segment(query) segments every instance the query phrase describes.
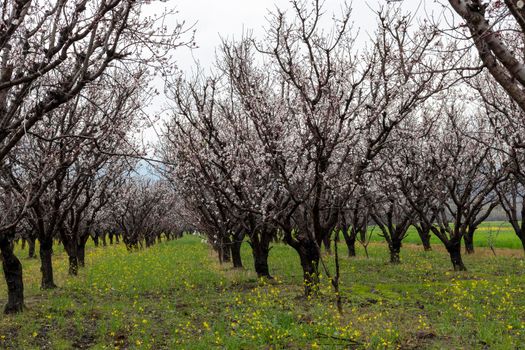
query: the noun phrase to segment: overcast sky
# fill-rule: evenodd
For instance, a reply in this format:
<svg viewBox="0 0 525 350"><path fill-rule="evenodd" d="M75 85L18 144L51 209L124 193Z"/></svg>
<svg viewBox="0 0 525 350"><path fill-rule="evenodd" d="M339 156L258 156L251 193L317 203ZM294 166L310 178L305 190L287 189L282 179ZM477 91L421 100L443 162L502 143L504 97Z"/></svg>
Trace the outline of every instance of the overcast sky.
<svg viewBox="0 0 525 350"><path fill-rule="evenodd" d="M195 23L197 49L192 50L186 49L179 49L176 54L179 66L183 71L191 70L197 60L205 67L210 67L214 59L215 49L219 46L221 36L227 38L240 38L244 31L252 30L254 35L259 38L263 36L269 11L277 7L288 10L290 7L289 0L168 0L162 5L158 4L154 6L166 6L170 8L175 8L179 11L177 18L189 24ZM353 11L352 18L355 28L360 28L362 36L374 30L375 21L372 9L378 9L381 4L385 4L387 0L377 0L361 1L355 0L352 4ZM404 0L403 5L407 10L414 11L419 8L419 12L424 15L425 11L430 12L439 8L433 0ZM327 14L341 13L341 6L345 4L343 0L324 0L324 9Z"/></svg>
<svg viewBox="0 0 525 350"><path fill-rule="evenodd" d="M290 0L158 0L146 8L147 13L156 12L162 12L162 8L175 9L179 12L172 20L185 21L187 25L194 24L197 49L178 48L174 54L178 67L190 76L197 60L205 70L211 69L215 58L215 50L220 44L222 38L241 38L243 32L251 31L256 38L262 38L264 34L264 28L268 26L267 18L270 11L274 11L277 7L283 10L290 10ZM377 10L387 0L370 0L366 1L354 0L352 6L353 10L352 19L355 29L360 28L361 40L366 40L367 32L373 32L376 24L373 10ZM403 8L407 11L418 12L419 17L441 12L442 7L436 4L437 0L403 0ZM323 9L329 20L332 14L340 14L344 0L324 0ZM159 123L142 131L142 139L148 143L155 143L157 139L157 132L161 126ZM159 113L165 106L163 98L159 97L146 109L146 113L151 115Z"/></svg>

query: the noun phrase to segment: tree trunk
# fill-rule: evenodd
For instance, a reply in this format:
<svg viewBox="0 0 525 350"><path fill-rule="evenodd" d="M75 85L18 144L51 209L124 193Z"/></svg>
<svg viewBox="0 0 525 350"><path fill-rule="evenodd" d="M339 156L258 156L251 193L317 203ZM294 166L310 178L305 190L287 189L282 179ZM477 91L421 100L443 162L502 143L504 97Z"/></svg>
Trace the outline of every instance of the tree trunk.
<svg viewBox="0 0 525 350"><path fill-rule="evenodd" d="M73 241L72 237L66 236L64 234L63 243L66 252L68 256L69 264L69 269L68 271L69 275L74 276L78 275L78 261L77 246L75 242Z"/></svg>
<svg viewBox="0 0 525 350"><path fill-rule="evenodd" d="M79 267L85 267L85 246L86 242L79 242L77 246L77 255Z"/></svg>
<svg viewBox="0 0 525 350"><path fill-rule="evenodd" d="M231 241L228 236L224 236L222 240L220 249L222 250L222 258L224 262L231 262Z"/></svg>
<svg viewBox="0 0 525 350"><path fill-rule="evenodd" d="M525 254L525 230L523 230L520 228L516 229L515 228L515 233L520 240L521 244L522 244L522 248Z"/></svg>
<svg viewBox="0 0 525 350"><path fill-rule="evenodd" d="M348 239L350 240L345 240L347 246L348 252L348 256L351 257L356 257L356 250L355 245L356 241L355 237L353 238Z"/></svg>
<svg viewBox="0 0 525 350"><path fill-rule="evenodd" d="M394 264L398 264L401 262L400 259L401 240L398 239L393 237L391 243L389 244L390 256L390 263Z"/></svg>
<svg viewBox="0 0 525 350"><path fill-rule="evenodd" d="M469 228L465 234L464 236L465 250L466 254L473 254L474 252L474 247L473 238L475 229L471 229Z"/></svg>
<svg viewBox="0 0 525 350"><path fill-rule="evenodd" d="M348 235L348 229L344 227L342 231L348 251L348 256L351 257L355 257L356 255L355 245L356 239L356 235L352 234Z"/></svg>
<svg viewBox="0 0 525 350"><path fill-rule="evenodd" d="M74 276L78 275L78 259L76 255L69 255L69 275L73 275Z"/></svg>
<svg viewBox="0 0 525 350"><path fill-rule="evenodd" d="M8 301L4 309L4 313L7 314L19 313L23 311L24 307L24 296L23 292L24 290L23 283L22 266L18 258L14 255L12 246L7 237L4 236L0 241L0 247L3 269L7 287L8 297Z"/></svg>
<svg viewBox="0 0 525 350"><path fill-rule="evenodd" d="M430 241L431 237L430 229L425 227L420 227L416 225L416 229L420 238L425 251L431 251L432 249Z"/></svg>
<svg viewBox="0 0 525 350"><path fill-rule="evenodd" d="M323 244L325 248L325 250L330 256L331 252L331 241L330 236L328 233L323 239Z"/></svg>
<svg viewBox="0 0 525 350"><path fill-rule="evenodd" d="M28 258L32 258L30 259L36 258L35 253L35 247L36 243L34 242L37 241L33 238L29 238L28 241Z"/></svg>
<svg viewBox="0 0 525 350"><path fill-rule="evenodd" d="M52 250L53 240L48 238L43 238L45 239L40 239L40 249L41 271L42 275L41 288L44 289L51 289L56 288L54 281L53 275L52 258Z"/></svg>
<svg viewBox="0 0 525 350"><path fill-rule="evenodd" d="M234 269L235 268L243 268L242 260L241 255L241 250L242 240L238 241L239 240L235 240L231 245L231 255Z"/></svg>
<svg viewBox="0 0 525 350"><path fill-rule="evenodd" d="M454 270L455 271L465 271L467 270L462 260L461 251L461 239L455 239L450 241L448 245L446 246L447 250L449 253Z"/></svg>
<svg viewBox="0 0 525 350"><path fill-rule="evenodd" d="M260 278L262 277L270 279L273 279L269 272L268 260L269 250L269 246L270 240L264 238L257 244L252 243L252 253L254 260L254 267L258 277Z"/></svg>
<svg viewBox="0 0 525 350"><path fill-rule="evenodd" d="M318 268L320 257L318 248L314 241L301 241L298 251L300 258L301 264L303 271L303 275L305 296L309 296L318 291L319 281Z"/></svg>
<svg viewBox="0 0 525 350"><path fill-rule="evenodd" d="M430 237L425 237L425 239L422 239L422 243L423 245L424 251L432 251L432 247L430 241Z"/></svg>

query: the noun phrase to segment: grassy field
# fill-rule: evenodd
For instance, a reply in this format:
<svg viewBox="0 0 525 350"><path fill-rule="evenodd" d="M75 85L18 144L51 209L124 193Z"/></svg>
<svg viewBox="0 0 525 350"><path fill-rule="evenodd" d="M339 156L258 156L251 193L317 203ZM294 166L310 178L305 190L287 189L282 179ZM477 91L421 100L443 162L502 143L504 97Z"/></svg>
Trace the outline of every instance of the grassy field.
<svg viewBox="0 0 525 350"><path fill-rule="evenodd" d="M87 253L87 267L75 278L67 277L67 260L62 250L57 248L54 260L58 289L51 291L39 291L39 261L22 258L28 311L19 316L0 316L0 349L69 349L73 348L114 349L283 349L346 349L350 348L395 349L525 349L525 261L521 250L506 247L519 247L518 239L507 232L499 232L495 257L489 249L480 248L475 255L464 257L469 272L453 273L448 257L436 242L434 252L424 252L416 244L404 244L402 251L402 264L395 266L388 264L388 255L384 243L371 243L369 260L360 249L357 258L342 257L342 292L344 313L340 316L335 308L329 281L324 277L319 295L310 299L302 298L301 273L298 259L294 251L283 245L275 245L270 254L270 269L276 279L270 282L258 281L253 272L249 246L243 248L245 270L233 270L227 265L220 266L212 252L195 236L160 244L146 250L128 253L122 245L95 248L91 246ZM481 229L476 237L477 246L482 246L486 230ZM3 281L0 285L0 302L4 304L6 293ZM333 257L324 256L331 269ZM346 252L341 244L341 256ZM19 252L19 256L25 256L28 252Z"/></svg>
<svg viewBox="0 0 525 350"><path fill-rule="evenodd" d="M491 242L494 247L501 248L523 249L520 241L516 236L511 226L508 222L503 222L494 221L490 222L483 222L478 228L475 233L475 247L489 247ZM410 243L421 245L421 241L415 228L411 226L408 231L408 235L403 242ZM381 242L385 239L379 236L380 229L372 226L368 232L372 231L372 242ZM431 243L433 244L440 245L441 243L437 237L432 235Z"/></svg>

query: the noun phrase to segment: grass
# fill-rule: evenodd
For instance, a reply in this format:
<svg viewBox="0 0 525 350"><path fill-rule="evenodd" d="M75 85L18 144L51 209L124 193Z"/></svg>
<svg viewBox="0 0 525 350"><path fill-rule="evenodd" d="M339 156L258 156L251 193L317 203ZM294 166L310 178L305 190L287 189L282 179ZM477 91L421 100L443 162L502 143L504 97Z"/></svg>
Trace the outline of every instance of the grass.
<svg viewBox="0 0 525 350"><path fill-rule="evenodd" d="M384 243L374 242L369 246L370 258L366 259L359 248L357 258L346 258L341 244L343 316L337 313L330 284L326 277L322 278L319 294L311 299L303 299L300 264L296 253L287 246L276 243L270 253L270 269L276 280L269 282L257 280L253 270L249 247L245 244L242 252L246 269L236 270L227 265L219 265L215 256L197 236L188 236L176 241L165 242L141 251L128 253L122 244L88 249L85 267L76 278L67 276L67 260L63 251L57 247L54 258L56 283L61 287L52 291L40 291L39 286L40 277L38 260L22 258L28 310L20 315L0 316L0 349L64 349L79 348L102 349L252 349L256 348L269 349L365 348L378 349L516 349L525 348L525 263L522 250L513 249L516 238L501 232L497 238L497 257L487 248L478 248L476 254L464 257L469 272L456 273L451 270L448 257L436 242L434 252L424 252L408 238L402 249L402 264L394 266L388 263L388 254ZM0 287L0 302L6 301L5 282ZM481 229L476 235L477 247L481 246L484 233ZM333 256L325 256L326 261L333 270ZM25 256L28 252L18 252L18 256Z"/></svg>
<svg viewBox="0 0 525 350"><path fill-rule="evenodd" d="M496 221L492 221L488 222L483 222L477 229L475 233L475 247L490 247L491 242L495 248L523 249L520 241L515 234L511 226L508 222ZM408 235L404 240L405 243L409 243L421 245L421 241L415 228L411 226L408 231ZM371 240L373 242L382 242L384 239L379 234L381 229L371 227L370 230L373 230ZM432 235L431 244L440 245L442 244L436 236Z"/></svg>

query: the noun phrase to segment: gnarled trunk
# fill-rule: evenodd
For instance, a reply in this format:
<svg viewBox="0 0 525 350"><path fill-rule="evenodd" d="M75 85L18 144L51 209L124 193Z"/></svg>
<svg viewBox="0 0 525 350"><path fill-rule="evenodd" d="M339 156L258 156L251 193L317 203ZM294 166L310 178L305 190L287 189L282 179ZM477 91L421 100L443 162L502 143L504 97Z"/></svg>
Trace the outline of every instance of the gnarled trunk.
<svg viewBox="0 0 525 350"><path fill-rule="evenodd" d="M390 243L389 242L390 259L390 263L394 264L398 264L401 262L400 259L401 240L398 239L394 237L392 237L392 239Z"/></svg>
<svg viewBox="0 0 525 350"><path fill-rule="evenodd" d="M421 240L423 247L425 251L431 251L432 249L430 241L431 237L430 228L424 227L420 227L416 225L416 229Z"/></svg>
<svg viewBox="0 0 525 350"><path fill-rule="evenodd" d="M254 267L258 277L260 278L262 277L270 279L274 278L269 274L268 258L270 247L269 249L270 240L263 237L261 240L256 239L252 239L251 246L252 244L252 253L254 260Z"/></svg>
<svg viewBox="0 0 525 350"><path fill-rule="evenodd" d="M64 235L63 242L64 247L68 256L69 264L69 269L68 271L69 275L75 276L78 275L78 264L77 247L76 243L72 240L72 238Z"/></svg>
<svg viewBox="0 0 525 350"><path fill-rule="evenodd" d="M234 269L235 268L241 268L243 267L241 255L241 250L242 240L235 240L231 245L231 255Z"/></svg>
<svg viewBox="0 0 525 350"><path fill-rule="evenodd" d="M35 252L35 248L36 244L35 241L37 241L33 238L29 238L28 241L28 258L32 258L30 259L36 258Z"/></svg>
<svg viewBox="0 0 525 350"><path fill-rule="evenodd" d="M355 243L356 241L356 231L352 230L352 232L348 233L348 228L343 228L342 232L348 251L348 256L351 257L355 257L356 255Z"/></svg>
<svg viewBox="0 0 525 350"><path fill-rule="evenodd" d="M3 270L7 286L8 300L4 310L4 314L10 314L22 312L24 308L24 295L23 293L24 289L23 285L22 266L18 258L14 255L12 246L7 237L3 236L0 240L0 249L1 253Z"/></svg>
<svg viewBox="0 0 525 350"><path fill-rule="evenodd" d="M331 242L330 235L326 235L323 239L322 241L325 248L325 251L328 253L326 254L331 254Z"/></svg>
<svg viewBox="0 0 525 350"><path fill-rule="evenodd" d="M461 251L461 239L454 239L449 241L450 242L446 245L447 251L449 252L450 258L455 272L456 271L465 271L467 270L462 260Z"/></svg>
<svg viewBox="0 0 525 350"><path fill-rule="evenodd" d="M219 257L220 262L230 262L231 260L231 250L230 246L231 240L227 237L223 237L220 242L218 249Z"/></svg>
<svg viewBox="0 0 525 350"><path fill-rule="evenodd" d="M41 271L42 275L41 286L42 289L51 289L56 288L54 281L53 275L52 258L52 248L53 242L52 238L39 238L40 244L40 251L39 249L41 264Z"/></svg>
<svg viewBox="0 0 525 350"><path fill-rule="evenodd" d="M475 251L474 246L473 239L475 228L469 228L465 234L464 236L465 250L466 254L473 254Z"/></svg>
<svg viewBox="0 0 525 350"><path fill-rule="evenodd" d="M87 242L83 241L77 244L77 255L79 267L85 267L85 247L86 243Z"/></svg>
<svg viewBox="0 0 525 350"><path fill-rule="evenodd" d="M320 258L319 254L319 250L315 242L311 241L306 241L304 240L300 242L300 246L296 249L300 257L300 260L303 271L303 275L305 296L310 296L318 290L319 283L319 279L318 268Z"/></svg>
<svg viewBox="0 0 525 350"><path fill-rule="evenodd" d="M78 259L76 255L69 255L69 275L74 275L75 277L78 273Z"/></svg>
<svg viewBox="0 0 525 350"><path fill-rule="evenodd" d="M356 239L355 237L353 238L348 239L350 240L345 240L347 246L348 252L348 256L351 257L356 257L356 249L355 247Z"/></svg>

